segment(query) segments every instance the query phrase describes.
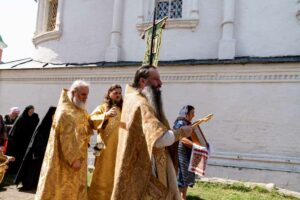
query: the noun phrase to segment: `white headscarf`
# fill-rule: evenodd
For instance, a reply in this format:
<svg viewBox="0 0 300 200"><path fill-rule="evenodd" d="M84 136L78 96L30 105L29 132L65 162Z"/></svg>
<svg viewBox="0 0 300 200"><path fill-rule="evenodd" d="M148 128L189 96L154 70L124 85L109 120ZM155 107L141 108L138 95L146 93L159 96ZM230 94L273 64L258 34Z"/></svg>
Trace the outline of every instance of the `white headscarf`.
<svg viewBox="0 0 300 200"><path fill-rule="evenodd" d="M14 113L20 113L20 111L19 107L13 107L11 108L10 109L10 113L16 112Z"/></svg>
<svg viewBox="0 0 300 200"><path fill-rule="evenodd" d="M188 113L188 105L185 105L179 112L179 117L186 117L186 116Z"/></svg>

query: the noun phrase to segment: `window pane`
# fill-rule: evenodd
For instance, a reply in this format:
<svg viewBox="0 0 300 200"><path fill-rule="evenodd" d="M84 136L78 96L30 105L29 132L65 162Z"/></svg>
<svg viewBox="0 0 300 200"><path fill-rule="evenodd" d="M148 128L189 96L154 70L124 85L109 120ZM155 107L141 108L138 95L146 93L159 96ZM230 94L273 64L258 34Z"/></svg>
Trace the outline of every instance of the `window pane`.
<svg viewBox="0 0 300 200"><path fill-rule="evenodd" d="M170 13L170 18L182 18L182 0L175 0L171 2Z"/></svg>
<svg viewBox="0 0 300 200"><path fill-rule="evenodd" d="M168 16L169 12L169 1L160 1L162 2L158 2L157 6L157 10L156 19L161 19L166 16Z"/></svg>
<svg viewBox="0 0 300 200"><path fill-rule="evenodd" d="M47 31L51 31L55 29L56 21L57 12L58 0L50 0L49 3L48 21L47 24Z"/></svg>

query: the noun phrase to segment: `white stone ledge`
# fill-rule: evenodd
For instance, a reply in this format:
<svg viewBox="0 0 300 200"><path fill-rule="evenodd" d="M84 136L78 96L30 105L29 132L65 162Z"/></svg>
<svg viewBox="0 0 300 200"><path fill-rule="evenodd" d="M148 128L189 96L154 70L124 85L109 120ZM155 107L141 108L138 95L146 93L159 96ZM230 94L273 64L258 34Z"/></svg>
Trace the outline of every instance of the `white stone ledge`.
<svg viewBox="0 0 300 200"><path fill-rule="evenodd" d="M191 29L193 32L198 25L199 21L198 19L168 19L166 23L166 27L164 28L169 29L180 28ZM152 26L152 22L143 22L145 23L140 23L136 25L136 27L139 32L143 32L145 30L149 27Z"/></svg>
<svg viewBox="0 0 300 200"><path fill-rule="evenodd" d="M61 31L57 30L53 30L55 31L46 32L39 34L33 37L32 42L33 40L34 45L37 45L43 42L51 40L58 40L61 36Z"/></svg>
<svg viewBox="0 0 300 200"><path fill-rule="evenodd" d="M294 83L292 82L299 83L300 81L300 73L294 74L275 74L255 75L215 75L211 74L201 75L161 75L162 81L168 83L272 83L281 82ZM54 76L48 75L50 76L38 76L30 75L25 77L21 74L18 76L12 77L4 76L0 77L0 81L10 81L17 82L15 81L28 82L48 82L65 81L67 82L75 80L79 78L83 78L88 81L93 82L105 83L118 82L125 82L132 81L133 75L126 76L122 75L116 75L104 76L100 74L83 75L79 74L62 75Z"/></svg>
<svg viewBox="0 0 300 200"><path fill-rule="evenodd" d="M239 168L254 169L263 170L278 171L287 172L300 173L300 159L295 157L279 156L270 155L256 154L235 153L227 152L228 153L214 152L210 157L208 164L210 165L217 166L230 167Z"/></svg>

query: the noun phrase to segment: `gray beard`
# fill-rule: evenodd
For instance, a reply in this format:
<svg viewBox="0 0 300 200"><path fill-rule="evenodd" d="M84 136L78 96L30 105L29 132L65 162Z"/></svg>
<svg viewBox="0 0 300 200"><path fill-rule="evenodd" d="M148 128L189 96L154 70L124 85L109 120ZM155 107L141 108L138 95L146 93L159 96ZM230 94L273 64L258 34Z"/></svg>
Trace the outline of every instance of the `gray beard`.
<svg viewBox="0 0 300 200"><path fill-rule="evenodd" d="M154 110L157 118L161 121L165 121L166 119L163 109L163 105L161 95L161 90L159 89L157 89L151 86L146 86L141 92L141 93L148 101L151 106Z"/></svg>
<svg viewBox="0 0 300 200"><path fill-rule="evenodd" d="M84 110L86 110L86 103L81 101L75 97L73 99L73 103L78 107Z"/></svg>
<svg viewBox="0 0 300 200"><path fill-rule="evenodd" d="M86 110L87 105L86 103L81 101L77 98L75 97L77 96L73 96L71 92L69 90L67 94L71 102L76 106L84 110Z"/></svg>

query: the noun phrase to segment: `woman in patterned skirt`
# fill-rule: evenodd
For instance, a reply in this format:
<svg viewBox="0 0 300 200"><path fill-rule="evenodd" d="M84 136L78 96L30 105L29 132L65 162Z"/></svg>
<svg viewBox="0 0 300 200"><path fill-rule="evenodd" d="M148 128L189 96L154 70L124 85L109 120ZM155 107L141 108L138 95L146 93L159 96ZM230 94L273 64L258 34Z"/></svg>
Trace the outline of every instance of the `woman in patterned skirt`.
<svg viewBox="0 0 300 200"><path fill-rule="evenodd" d="M191 139L190 137L188 138L182 138L179 142L178 150L179 160L179 164L177 180L182 200L186 200L186 195L188 186L193 187L193 186L195 182L195 175L193 172L189 172L188 170L191 154L193 144ZM186 105L180 110L179 115L174 124L173 129L177 129L183 126L190 125L193 118L195 114L195 109L194 107L190 105Z"/></svg>

